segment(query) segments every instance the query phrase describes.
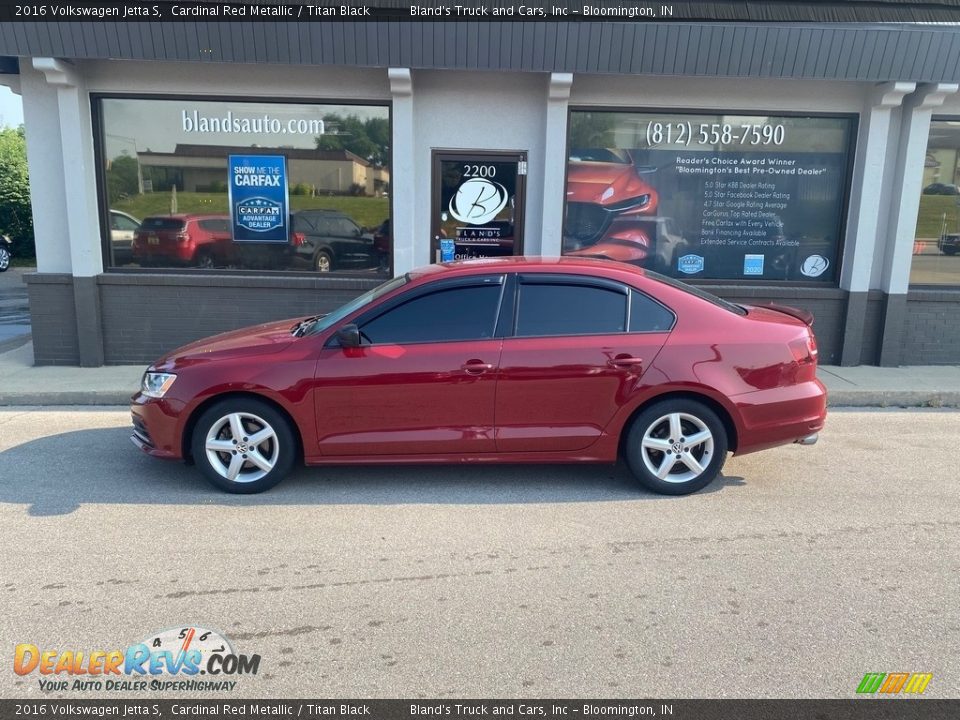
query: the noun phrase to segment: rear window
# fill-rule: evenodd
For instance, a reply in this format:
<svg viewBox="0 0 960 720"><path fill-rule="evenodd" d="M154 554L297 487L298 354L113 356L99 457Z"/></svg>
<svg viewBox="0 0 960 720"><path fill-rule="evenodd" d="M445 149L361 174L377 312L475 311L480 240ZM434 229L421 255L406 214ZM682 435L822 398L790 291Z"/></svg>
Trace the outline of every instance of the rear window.
<svg viewBox="0 0 960 720"><path fill-rule="evenodd" d="M154 230L180 230L184 228L185 223L182 219L158 217L147 217L141 224L141 229Z"/></svg>
<svg viewBox="0 0 960 720"><path fill-rule="evenodd" d="M735 314L743 316L748 312L742 307L721 298L713 294L694 286L689 285L680 281L650 270L645 270L645 275L665 284L704 300Z"/></svg>

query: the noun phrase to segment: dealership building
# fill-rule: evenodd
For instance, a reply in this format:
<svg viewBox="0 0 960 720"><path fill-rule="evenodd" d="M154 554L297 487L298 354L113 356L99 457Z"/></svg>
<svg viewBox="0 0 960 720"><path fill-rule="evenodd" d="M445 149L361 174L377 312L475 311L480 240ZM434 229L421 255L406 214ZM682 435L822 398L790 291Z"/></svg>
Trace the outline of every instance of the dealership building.
<svg viewBox="0 0 960 720"><path fill-rule="evenodd" d="M206 335L258 322L323 313L393 276L439 260L514 254L591 256L631 262L698 285L734 302L791 304L814 312L822 363L887 365L960 364L960 32L956 26L929 24L782 24L615 22L7 23L0 25L0 80L23 97L38 269L27 276L36 363L85 366L149 362L165 351Z"/></svg>

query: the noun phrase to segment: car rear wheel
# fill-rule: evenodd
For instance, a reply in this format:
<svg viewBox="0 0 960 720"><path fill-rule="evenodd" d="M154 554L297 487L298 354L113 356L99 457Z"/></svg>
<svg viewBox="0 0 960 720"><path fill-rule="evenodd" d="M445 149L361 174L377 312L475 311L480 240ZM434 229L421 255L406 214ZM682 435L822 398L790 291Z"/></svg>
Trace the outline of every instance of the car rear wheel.
<svg viewBox="0 0 960 720"><path fill-rule="evenodd" d="M696 492L711 483L719 473L724 463L728 447L727 435L723 424L714 412L700 402L686 399L674 399L656 403L639 414L629 430L624 451L628 465L641 484L652 491L663 494L680 495Z"/></svg>
<svg viewBox="0 0 960 720"><path fill-rule="evenodd" d="M192 439L192 453L194 461L211 483L226 492L247 494L263 492L279 483L292 469L295 459L297 445L289 421L278 411L267 403L255 399L237 398L217 403L202 414L195 427Z"/></svg>
<svg viewBox="0 0 960 720"><path fill-rule="evenodd" d="M0 272L4 272L9 268L10 264L10 260L11 256L9 251L5 248L0 248Z"/></svg>
<svg viewBox="0 0 960 720"><path fill-rule="evenodd" d="M314 262L314 267L317 272L330 272L332 269L332 259L329 253L325 251L319 251L316 256Z"/></svg>
<svg viewBox="0 0 960 720"><path fill-rule="evenodd" d="M205 250L198 253L196 257L196 267L204 269L212 269L215 265L213 257L211 253Z"/></svg>

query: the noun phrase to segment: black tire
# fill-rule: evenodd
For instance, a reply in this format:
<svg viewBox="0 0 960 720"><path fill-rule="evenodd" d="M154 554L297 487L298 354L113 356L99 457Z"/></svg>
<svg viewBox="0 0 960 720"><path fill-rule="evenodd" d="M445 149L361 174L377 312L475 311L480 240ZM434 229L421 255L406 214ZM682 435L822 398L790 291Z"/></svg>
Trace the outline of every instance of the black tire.
<svg viewBox="0 0 960 720"><path fill-rule="evenodd" d="M325 250L319 250L314 257L313 264L314 270L318 272L329 272L333 270L333 259L330 253Z"/></svg>
<svg viewBox="0 0 960 720"><path fill-rule="evenodd" d="M191 441L193 461L213 485L227 492L241 494L251 494L265 491L279 483L292 469L297 457L297 443L293 428L285 415L266 402L252 398L230 398L214 404L203 413L196 424ZM266 438L257 446L247 444L246 438L255 438L259 432L269 427L274 436ZM234 438L232 416L237 416L244 435L240 438ZM209 449L215 460L208 455L207 440L223 444L224 450ZM233 467L234 457L238 464L235 480L227 476ZM269 471L262 464L270 464Z"/></svg>
<svg viewBox="0 0 960 720"><path fill-rule="evenodd" d="M943 253L949 256L953 256L957 254L959 248L951 246L947 246L943 248Z"/></svg>
<svg viewBox="0 0 960 720"><path fill-rule="evenodd" d="M624 447L624 455L628 465L639 482L653 492L670 495L683 495L695 492L709 485L718 475L725 461L728 445L727 433L723 424L714 411L700 402L688 399L667 399L649 406L635 418L628 432ZM651 447L644 447L645 437L654 442L674 443L671 453ZM677 416L681 434L679 438L671 437L671 416ZM687 445L687 436L702 437L704 431L709 431L709 438L699 443ZM698 473L685 463L688 458L703 469ZM665 470L666 475L662 478L657 476L656 469ZM673 463L667 466L670 454L676 454Z"/></svg>
<svg viewBox="0 0 960 720"><path fill-rule="evenodd" d="M9 268L10 264L11 255L9 251L5 248L0 248L0 272L5 272Z"/></svg>
<svg viewBox="0 0 960 720"><path fill-rule="evenodd" d="M195 262L196 267L203 269L213 269L215 266L215 262L212 254L206 250L201 250L196 253Z"/></svg>

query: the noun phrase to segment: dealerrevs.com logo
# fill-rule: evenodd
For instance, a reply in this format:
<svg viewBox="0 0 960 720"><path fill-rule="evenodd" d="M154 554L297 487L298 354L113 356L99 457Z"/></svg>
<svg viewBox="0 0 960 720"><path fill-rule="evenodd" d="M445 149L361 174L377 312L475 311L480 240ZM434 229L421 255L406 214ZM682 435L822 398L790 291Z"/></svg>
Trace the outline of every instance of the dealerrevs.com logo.
<svg viewBox="0 0 960 720"><path fill-rule="evenodd" d="M933 677L932 673L866 673L855 691L859 694L873 694L878 693L886 695L894 695L902 693L906 695L916 695L923 694Z"/></svg>
<svg viewBox="0 0 960 720"><path fill-rule="evenodd" d="M14 672L21 676L38 675L39 689L44 692L61 691L232 691L237 685L236 675L256 675L259 671L261 655L237 654L228 639L216 631L197 626L165 629L121 650L45 649L30 643L17 644L14 654Z"/></svg>

